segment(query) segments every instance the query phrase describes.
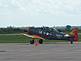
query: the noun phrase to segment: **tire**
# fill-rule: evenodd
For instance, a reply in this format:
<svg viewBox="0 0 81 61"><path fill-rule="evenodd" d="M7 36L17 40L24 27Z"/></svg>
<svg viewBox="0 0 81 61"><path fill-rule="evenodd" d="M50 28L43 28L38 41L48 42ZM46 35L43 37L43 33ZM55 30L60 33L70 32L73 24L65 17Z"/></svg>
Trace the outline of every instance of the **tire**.
<svg viewBox="0 0 81 61"><path fill-rule="evenodd" d="M69 42L72 44L73 44L73 41Z"/></svg>
<svg viewBox="0 0 81 61"><path fill-rule="evenodd" d="M43 44L43 40L41 38L39 41L40 44Z"/></svg>
<svg viewBox="0 0 81 61"><path fill-rule="evenodd" d="M34 44L34 40L30 40L30 44Z"/></svg>
<svg viewBox="0 0 81 61"><path fill-rule="evenodd" d="M74 40L74 38L73 37L69 37L70 44L73 44Z"/></svg>

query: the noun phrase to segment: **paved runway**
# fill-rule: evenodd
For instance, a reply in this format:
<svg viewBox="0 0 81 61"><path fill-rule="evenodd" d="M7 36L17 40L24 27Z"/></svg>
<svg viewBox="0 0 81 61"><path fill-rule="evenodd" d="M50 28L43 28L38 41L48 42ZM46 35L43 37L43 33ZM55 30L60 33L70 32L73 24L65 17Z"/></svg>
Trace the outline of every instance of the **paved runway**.
<svg viewBox="0 0 81 61"><path fill-rule="evenodd" d="M38 46L36 46L36 47L32 45L20 44L0 44L0 61L81 61L81 45L80 43L78 48L72 47L68 47L68 44L45 44Z"/></svg>

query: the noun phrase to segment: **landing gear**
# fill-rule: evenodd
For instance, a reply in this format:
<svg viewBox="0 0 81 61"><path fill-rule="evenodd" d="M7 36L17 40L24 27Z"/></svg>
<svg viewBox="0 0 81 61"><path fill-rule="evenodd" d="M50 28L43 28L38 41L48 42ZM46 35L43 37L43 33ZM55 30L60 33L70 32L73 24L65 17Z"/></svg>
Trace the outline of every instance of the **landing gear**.
<svg viewBox="0 0 81 61"><path fill-rule="evenodd" d="M37 42L40 44L43 44L43 40L41 39L40 38ZM33 38L33 40L30 40L30 44L34 44L36 42Z"/></svg>
<svg viewBox="0 0 81 61"><path fill-rule="evenodd" d="M40 44L43 44L43 40L41 38L39 41Z"/></svg>
<svg viewBox="0 0 81 61"><path fill-rule="evenodd" d="M30 44L34 44L34 40L30 40Z"/></svg>
<svg viewBox="0 0 81 61"><path fill-rule="evenodd" d="M69 37L68 40L70 43L71 44L73 44L74 41L74 37Z"/></svg>

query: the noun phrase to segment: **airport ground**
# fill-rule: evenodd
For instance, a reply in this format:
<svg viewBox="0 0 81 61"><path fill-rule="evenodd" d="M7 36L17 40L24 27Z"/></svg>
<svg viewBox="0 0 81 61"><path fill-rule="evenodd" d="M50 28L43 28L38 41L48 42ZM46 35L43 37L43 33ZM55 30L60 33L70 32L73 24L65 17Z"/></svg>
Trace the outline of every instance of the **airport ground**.
<svg viewBox="0 0 81 61"><path fill-rule="evenodd" d="M70 47L67 42L68 41L62 40L45 40L44 44L37 46L31 45L28 43L30 40L30 38L24 36L19 34L0 34L0 61L81 61L81 36L80 38L81 34L80 34L79 38L79 42L78 47L72 46Z"/></svg>
<svg viewBox="0 0 81 61"><path fill-rule="evenodd" d="M73 47L69 47L68 44L44 44L37 46L32 45L23 43L0 43L0 61L81 61L81 46L80 42L77 48Z"/></svg>

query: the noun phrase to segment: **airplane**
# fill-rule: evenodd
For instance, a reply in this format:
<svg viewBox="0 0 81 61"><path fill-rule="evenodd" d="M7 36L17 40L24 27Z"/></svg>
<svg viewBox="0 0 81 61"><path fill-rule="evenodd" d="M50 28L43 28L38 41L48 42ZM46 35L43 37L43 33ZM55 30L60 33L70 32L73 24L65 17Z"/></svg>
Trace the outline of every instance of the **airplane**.
<svg viewBox="0 0 81 61"><path fill-rule="evenodd" d="M30 41L30 44L34 44L35 40L35 39L39 39L39 43L42 44L43 44L43 40L47 39L50 40L66 40L69 36L69 35L62 32L60 32L56 29L55 28L43 27L38 27L40 28L36 27L38 28L30 27L29 29L24 32L28 32L22 35L24 35L33 39Z"/></svg>

